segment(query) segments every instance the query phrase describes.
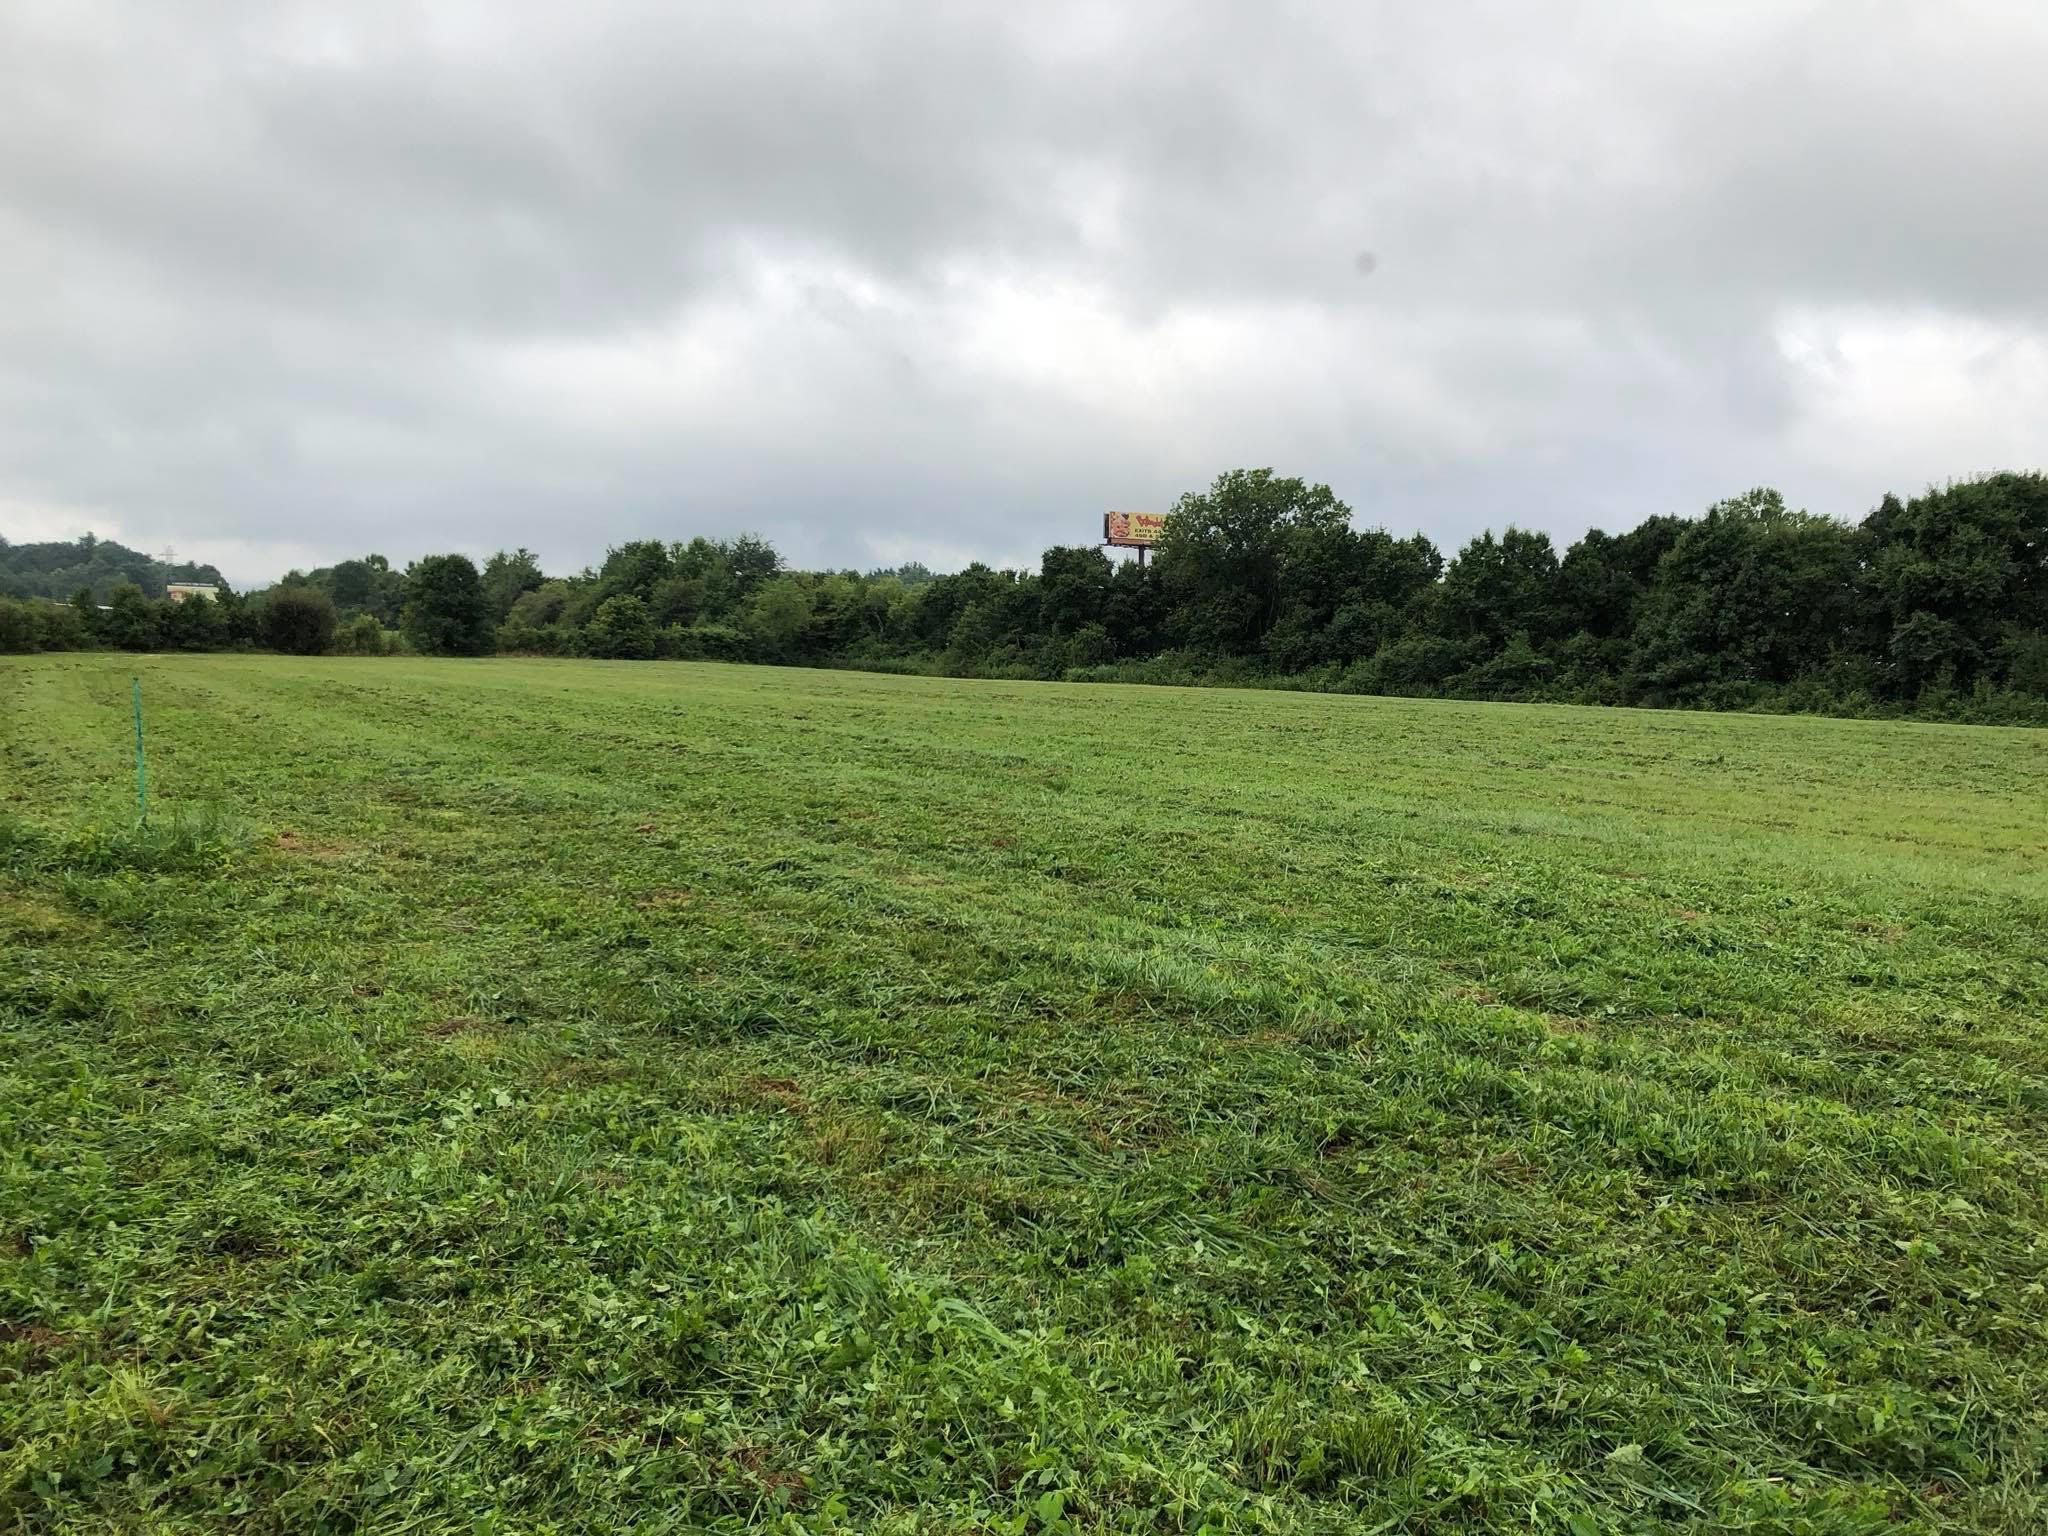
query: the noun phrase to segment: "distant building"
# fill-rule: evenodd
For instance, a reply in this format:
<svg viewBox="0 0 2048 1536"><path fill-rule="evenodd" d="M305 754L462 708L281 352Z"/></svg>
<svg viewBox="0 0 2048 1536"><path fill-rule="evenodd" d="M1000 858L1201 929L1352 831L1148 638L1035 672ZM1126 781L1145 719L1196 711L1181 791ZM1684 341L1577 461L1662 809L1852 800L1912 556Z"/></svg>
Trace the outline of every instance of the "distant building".
<svg viewBox="0 0 2048 1536"><path fill-rule="evenodd" d="M166 600L180 602L196 598L210 601L217 600L218 588L216 584L194 583L167 583L165 590Z"/></svg>

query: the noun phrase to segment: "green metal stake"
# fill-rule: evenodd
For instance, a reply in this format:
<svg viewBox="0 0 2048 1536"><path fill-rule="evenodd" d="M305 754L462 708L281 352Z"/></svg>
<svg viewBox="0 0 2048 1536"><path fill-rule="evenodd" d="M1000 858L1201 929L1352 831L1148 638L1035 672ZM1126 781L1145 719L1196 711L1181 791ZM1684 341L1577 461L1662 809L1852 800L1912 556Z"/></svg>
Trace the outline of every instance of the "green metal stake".
<svg viewBox="0 0 2048 1536"><path fill-rule="evenodd" d="M131 678L135 743L135 761L139 824L147 825L146 772L142 710L139 677Z"/></svg>

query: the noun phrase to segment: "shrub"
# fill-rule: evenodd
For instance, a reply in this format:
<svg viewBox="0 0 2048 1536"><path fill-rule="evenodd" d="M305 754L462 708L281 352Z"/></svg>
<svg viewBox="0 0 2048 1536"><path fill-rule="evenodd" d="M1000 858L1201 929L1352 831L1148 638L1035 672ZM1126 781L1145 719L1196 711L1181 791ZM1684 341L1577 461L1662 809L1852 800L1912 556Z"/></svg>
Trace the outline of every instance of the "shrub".
<svg viewBox="0 0 2048 1536"><path fill-rule="evenodd" d="M1465 668L1468 658L1467 647L1459 642L1438 636L1415 635L1389 645L1364 665L1369 669L1362 681L1370 681L1360 691L1391 694L1424 693L1441 687L1448 679Z"/></svg>
<svg viewBox="0 0 2048 1536"><path fill-rule="evenodd" d="M551 626L534 625L514 616L499 625L495 634L495 649L502 654L525 654L550 656L568 654L571 649L569 642L572 637L565 631Z"/></svg>
<svg viewBox="0 0 2048 1536"><path fill-rule="evenodd" d="M332 601L324 592L304 587L280 588L270 594L263 617L263 639L270 647L289 654L315 655L325 653L332 645L336 630L336 614Z"/></svg>
<svg viewBox="0 0 2048 1536"><path fill-rule="evenodd" d="M2011 687L2018 692L2048 698L2048 634L2014 630L2008 636L2002 649L2003 659Z"/></svg>
<svg viewBox="0 0 2048 1536"><path fill-rule="evenodd" d="M40 629L40 646L45 651L85 650L93 644L93 637L82 615L72 605L55 603L31 604Z"/></svg>
<svg viewBox="0 0 2048 1536"><path fill-rule="evenodd" d="M727 625L697 624L684 629L675 641L675 656L680 659L699 660L737 660L745 658L747 639L737 629Z"/></svg>
<svg viewBox="0 0 2048 1536"><path fill-rule="evenodd" d="M42 648L42 628L35 610L37 606L0 596L0 652L32 652Z"/></svg>
<svg viewBox="0 0 2048 1536"><path fill-rule="evenodd" d="M1090 622L1080 626L1064 640L1064 668L1088 667L1102 665L1111 659L1111 647L1105 627L1099 623Z"/></svg>
<svg viewBox="0 0 2048 1536"><path fill-rule="evenodd" d="M345 639L345 648L348 653L360 656L380 656L388 653L388 647L385 632L375 616L365 613L357 616L348 627Z"/></svg>
<svg viewBox="0 0 2048 1536"><path fill-rule="evenodd" d="M652 659L656 649L656 633L652 618L643 600L629 593L608 598L600 604L584 632L585 646L590 656L611 659Z"/></svg>

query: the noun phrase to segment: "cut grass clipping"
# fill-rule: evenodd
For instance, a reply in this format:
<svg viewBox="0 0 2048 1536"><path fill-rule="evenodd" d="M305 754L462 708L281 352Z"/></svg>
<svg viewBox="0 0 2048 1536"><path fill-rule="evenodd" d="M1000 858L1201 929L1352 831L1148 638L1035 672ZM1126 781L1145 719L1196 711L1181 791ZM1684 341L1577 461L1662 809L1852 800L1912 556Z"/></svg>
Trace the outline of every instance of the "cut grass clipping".
<svg viewBox="0 0 2048 1536"><path fill-rule="evenodd" d="M2037 1532L2047 1528L2048 753L2040 736L1991 729L878 677L701 666L178 658L144 660L153 824L134 831L127 657L0 660L0 1528L26 1531Z"/></svg>

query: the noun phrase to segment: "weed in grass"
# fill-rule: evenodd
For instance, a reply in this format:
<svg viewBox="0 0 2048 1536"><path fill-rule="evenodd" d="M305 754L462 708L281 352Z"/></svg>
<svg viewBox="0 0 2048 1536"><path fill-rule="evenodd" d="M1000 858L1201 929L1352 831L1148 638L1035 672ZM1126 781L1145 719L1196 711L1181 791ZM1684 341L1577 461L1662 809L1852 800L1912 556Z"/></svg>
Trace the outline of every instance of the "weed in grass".
<svg viewBox="0 0 2048 1536"><path fill-rule="evenodd" d="M34 873L71 872L102 875L124 870L145 873L201 873L222 871L249 842L249 833L241 820L216 804L202 802L195 806L181 806L145 822L87 822L72 829L43 833L20 818L0 814L0 861Z"/></svg>

